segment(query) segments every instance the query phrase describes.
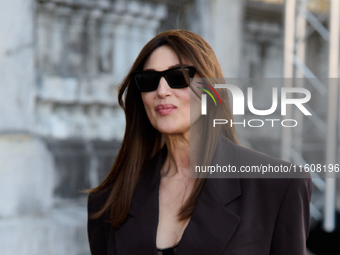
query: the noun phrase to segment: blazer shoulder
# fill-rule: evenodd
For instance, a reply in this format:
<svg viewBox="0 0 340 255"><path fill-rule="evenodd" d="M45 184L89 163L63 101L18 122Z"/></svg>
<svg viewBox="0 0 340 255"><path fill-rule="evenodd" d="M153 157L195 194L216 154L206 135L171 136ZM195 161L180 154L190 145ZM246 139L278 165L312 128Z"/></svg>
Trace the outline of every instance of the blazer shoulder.
<svg viewBox="0 0 340 255"><path fill-rule="evenodd" d="M240 163L244 165L248 165L255 164L253 165L264 164L268 164L281 165L279 164L287 165L291 163L285 161L255 150L248 148L244 147L241 145L237 144L226 137L223 136L218 143L217 148L218 156L222 157L225 156L229 156L228 159L236 159Z"/></svg>
<svg viewBox="0 0 340 255"><path fill-rule="evenodd" d="M245 190L258 191L262 194L265 194L269 196L275 196L275 194L281 194L283 197L288 190L293 191L293 193L303 193L308 195L309 201L312 193L312 179L308 177L306 178L241 178L241 185Z"/></svg>
<svg viewBox="0 0 340 255"><path fill-rule="evenodd" d="M258 163L267 164L280 165L280 164L284 165L288 165L292 164L288 162L281 159L277 158L274 157L258 151L244 147L240 145L236 145L238 148L238 157L241 162L241 163L258 164Z"/></svg>
<svg viewBox="0 0 340 255"><path fill-rule="evenodd" d="M275 167L275 171L270 172L270 171L264 173L268 176L259 176L255 178L268 178L289 179L293 178L300 179L311 179L311 174L307 171L302 171L302 169L294 163L283 160L252 149L250 149L234 143L227 139L227 142L223 144L225 153L232 155L232 160L237 166L241 167L246 167L259 170L266 170Z"/></svg>

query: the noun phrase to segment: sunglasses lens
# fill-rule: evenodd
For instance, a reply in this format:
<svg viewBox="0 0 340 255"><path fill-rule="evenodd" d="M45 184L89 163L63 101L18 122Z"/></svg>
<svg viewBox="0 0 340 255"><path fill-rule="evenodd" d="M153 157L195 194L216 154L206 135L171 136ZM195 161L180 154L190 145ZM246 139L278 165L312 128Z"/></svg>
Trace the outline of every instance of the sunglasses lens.
<svg viewBox="0 0 340 255"><path fill-rule="evenodd" d="M169 83L170 87L175 88L181 88L189 86L182 71L182 69L173 69L167 73L166 77ZM188 68L184 68L185 72L187 72L188 76L190 76L190 71Z"/></svg>
<svg viewBox="0 0 340 255"><path fill-rule="evenodd" d="M156 71L149 71L137 72L133 73L135 81L140 91L147 92L157 90L161 77L164 76L168 83L171 88L183 88L189 85L186 81L185 76L180 67L175 68L160 72ZM193 78L195 71L195 67L185 67L184 72L191 78Z"/></svg>
<svg viewBox="0 0 340 255"><path fill-rule="evenodd" d="M160 78L159 74L155 72L142 72L144 73L140 73L136 74L135 79L136 82L140 90L145 92L150 91L156 90L157 89Z"/></svg>

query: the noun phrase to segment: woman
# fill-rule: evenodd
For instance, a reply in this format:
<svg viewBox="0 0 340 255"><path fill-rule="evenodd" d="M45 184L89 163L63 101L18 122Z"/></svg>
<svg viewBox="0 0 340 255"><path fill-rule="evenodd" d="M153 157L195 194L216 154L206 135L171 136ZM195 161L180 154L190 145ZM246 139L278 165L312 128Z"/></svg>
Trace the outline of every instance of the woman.
<svg viewBox="0 0 340 255"><path fill-rule="evenodd" d="M156 36L145 45L119 89L119 102L126 115L126 129L122 145L111 171L108 176L98 187L91 190L88 201L88 233L91 252L93 255L116 254L196 254L248 254L274 254L302 255L306 253L305 244L309 229L309 205L311 193L311 178L297 179L251 179L229 178L220 179L190 178L190 166L208 164L212 162L223 165L266 164L278 165L287 163L244 148L238 145L234 129L224 124L213 131L211 125L206 124L208 120L222 114L227 119L232 119L229 107L228 97L224 89L218 91L223 103L208 117L200 115L201 90L193 86L189 86L189 78L223 78L219 63L211 47L199 35L183 30L170 30Z"/></svg>

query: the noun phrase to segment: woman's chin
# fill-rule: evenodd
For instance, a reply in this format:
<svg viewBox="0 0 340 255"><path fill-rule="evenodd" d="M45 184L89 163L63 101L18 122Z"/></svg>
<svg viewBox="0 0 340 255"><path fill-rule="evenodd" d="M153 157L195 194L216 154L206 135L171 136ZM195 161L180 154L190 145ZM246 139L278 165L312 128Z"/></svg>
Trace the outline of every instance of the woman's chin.
<svg viewBox="0 0 340 255"><path fill-rule="evenodd" d="M189 128L180 127L170 126L169 125L167 126L157 127L157 130L161 133L165 135L175 135L182 134L186 132L186 130L190 130L190 126Z"/></svg>

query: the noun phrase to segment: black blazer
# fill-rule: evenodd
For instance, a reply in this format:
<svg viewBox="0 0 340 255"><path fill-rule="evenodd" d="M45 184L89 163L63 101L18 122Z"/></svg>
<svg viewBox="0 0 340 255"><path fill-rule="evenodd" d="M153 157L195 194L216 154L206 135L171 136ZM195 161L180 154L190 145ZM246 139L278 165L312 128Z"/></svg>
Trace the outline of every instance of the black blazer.
<svg viewBox="0 0 340 255"><path fill-rule="evenodd" d="M285 179L246 179L240 178L218 179L206 179L205 183L188 225L184 232L178 247L178 255L306 255L306 239L308 235L310 217L309 206L312 190L312 183L309 174L305 178ZM88 219L88 233L89 243L92 255L145 255L156 255L156 234L158 223L159 204L158 197L161 163L167 152L166 146L149 161L147 170L137 186L127 218L123 225L118 229L112 228L106 221L104 215L96 220ZM227 150L217 150L217 155L227 164L241 165L245 163L249 165L262 163L276 165L283 164L287 166L287 162L272 158L264 154L247 149L226 140L222 142ZM88 200L88 214L96 212L104 205L112 185L107 190L90 194Z"/></svg>

